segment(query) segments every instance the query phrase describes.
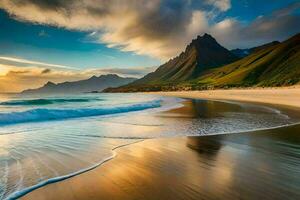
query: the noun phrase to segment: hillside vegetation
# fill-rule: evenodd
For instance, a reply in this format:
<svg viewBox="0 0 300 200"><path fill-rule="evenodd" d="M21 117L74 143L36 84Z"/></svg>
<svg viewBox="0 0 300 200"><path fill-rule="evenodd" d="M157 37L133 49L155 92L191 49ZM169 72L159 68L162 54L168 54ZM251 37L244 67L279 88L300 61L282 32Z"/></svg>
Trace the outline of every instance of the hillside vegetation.
<svg viewBox="0 0 300 200"><path fill-rule="evenodd" d="M168 72L163 73L157 78L158 73L161 67L155 72L148 74L143 78L123 87L106 89L106 92L127 92L173 90L193 90L219 88L242 87L255 87L288 86L300 83L300 33L281 43L274 43L274 45L267 45L263 48L259 48L248 56L229 64L217 67L207 68L199 72L192 75L188 69L193 68L195 64L192 58L188 59L183 68L181 68L181 77L188 77L191 79L167 79L163 78ZM169 72L172 72L172 60L168 62ZM200 56L189 53L195 57ZM155 79L150 76L156 76Z"/></svg>

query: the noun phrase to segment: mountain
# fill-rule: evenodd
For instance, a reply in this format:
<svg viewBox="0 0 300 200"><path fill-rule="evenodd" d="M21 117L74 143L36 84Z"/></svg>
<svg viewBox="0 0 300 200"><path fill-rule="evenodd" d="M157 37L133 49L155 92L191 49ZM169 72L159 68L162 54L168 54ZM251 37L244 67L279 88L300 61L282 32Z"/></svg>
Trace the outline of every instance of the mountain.
<svg viewBox="0 0 300 200"><path fill-rule="evenodd" d="M239 48L231 50L232 53L236 56L240 58L243 58L261 49L262 49L276 45L280 43L279 41L274 41L263 45L251 48L245 49L239 49Z"/></svg>
<svg viewBox="0 0 300 200"><path fill-rule="evenodd" d="M114 74L110 74L106 75L102 75L98 77L97 76L93 76L89 79L71 82L65 82L56 84L52 82L48 82L42 87L35 89L31 89L25 90L21 93L23 94L33 94L38 93L36 94L47 93L79 93L97 91L101 91L106 88L111 87L118 87L122 85L125 85L136 80L135 78L124 78Z"/></svg>
<svg viewBox="0 0 300 200"><path fill-rule="evenodd" d="M195 79L205 70L221 66L233 62L238 58L228 50L220 45L211 35L205 34L201 37L199 36L195 39L186 47L185 51L178 56L170 60L166 63L162 65L154 72L147 75L141 79L137 80L132 84L150 84L174 82L185 81Z"/></svg>
<svg viewBox="0 0 300 200"><path fill-rule="evenodd" d="M281 43L277 42L270 43L258 47L252 48L252 53L241 59L226 65L217 67L206 67L202 68L201 73L196 73L191 76L189 70L183 70L181 76L184 77L188 76L192 79L177 79L173 82L153 81L151 80L164 80L165 75L171 73L172 69L179 67L176 65L180 59L172 63L172 60L167 63L169 71L165 69L164 73L159 73L162 67L164 69L166 64L163 65L154 72L147 75L143 78L125 86L117 88L109 88L104 91L107 92L127 92L150 91L173 90L198 90L216 88L241 87L266 86L286 86L300 83L300 34L298 34ZM193 65L190 63L183 62L187 69L191 69ZM214 57L209 58L214 60ZM176 58L177 60L180 56Z"/></svg>
<svg viewBox="0 0 300 200"><path fill-rule="evenodd" d="M296 84L300 82L300 33L283 42L272 45L267 45L257 49L250 55L240 60L228 65L212 70L206 72L206 74L198 78L195 82L199 87L204 86L227 87L267 86L287 86Z"/></svg>

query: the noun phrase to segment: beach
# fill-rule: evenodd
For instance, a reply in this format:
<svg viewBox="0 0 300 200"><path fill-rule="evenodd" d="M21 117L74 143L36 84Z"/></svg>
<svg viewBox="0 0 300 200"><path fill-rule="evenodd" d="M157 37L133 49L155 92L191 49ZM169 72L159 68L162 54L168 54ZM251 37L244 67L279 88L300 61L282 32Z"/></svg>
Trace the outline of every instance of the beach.
<svg viewBox="0 0 300 200"><path fill-rule="evenodd" d="M295 152L300 140L299 134L300 126L295 126L289 128L232 135L201 137L162 139L148 140L117 150L117 157L98 168L73 178L40 188L21 199L260 199L298 199L300 194L297 185L299 186L299 159L294 161L293 157L299 158L299 150Z"/></svg>
<svg viewBox="0 0 300 200"><path fill-rule="evenodd" d="M96 168L74 177L41 187L22 197L22 199L259 199L299 199L300 195L298 188L300 184L299 158L300 148L300 124L272 129L251 131L239 133L208 136L178 137L172 137L140 140L136 143L113 150L115 157ZM163 95L169 95L187 98L193 98L255 102L283 105L288 111L298 117L299 111L299 88L285 89L268 89L189 92L179 92L159 93ZM170 112L181 114L184 118L195 115L188 102L181 109L174 109Z"/></svg>
<svg viewBox="0 0 300 200"><path fill-rule="evenodd" d="M255 0L149 0L0 0L0 130L0 200L233 200L300 200L300 0L259 1Z"/></svg>
<svg viewBox="0 0 300 200"><path fill-rule="evenodd" d="M299 188L299 150L300 139L299 135L300 125L292 127L272 130L220 136L163 139L148 140L116 150L117 157L96 169L70 179L43 187L27 195L22 199L260 199L298 199L300 195Z"/></svg>
<svg viewBox="0 0 300 200"><path fill-rule="evenodd" d="M260 88L238 89L209 90L203 91L191 91L159 92L154 94L160 94L166 96L173 96L185 98L203 99L220 100L242 101L245 102L266 103L276 105L282 105L287 106L296 107L300 108L300 86L295 86L291 87L267 88Z"/></svg>

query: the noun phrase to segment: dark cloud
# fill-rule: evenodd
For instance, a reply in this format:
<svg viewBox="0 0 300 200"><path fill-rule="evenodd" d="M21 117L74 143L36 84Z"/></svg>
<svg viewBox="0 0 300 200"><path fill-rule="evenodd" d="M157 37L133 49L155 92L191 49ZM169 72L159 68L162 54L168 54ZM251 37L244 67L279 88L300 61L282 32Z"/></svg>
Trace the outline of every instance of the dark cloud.
<svg viewBox="0 0 300 200"><path fill-rule="evenodd" d="M35 23L47 24L55 26L84 31L97 31L99 41L105 43L109 46L113 47L117 47L124 51L132 51L141 54L146 54L158 57L163 57L167 58L177 53L194 37L198 34L200 28L204 29L201 24L197 25L198 30L194 28L195 24L195 13L199 12L203 12L201 16L204 19L206 10L195 9L194 4L204 4L223 11L230 8L230 0L206 0L202 1L194 0L128 0L76 0L72 1L62 0L0 0L0 8L5 10L18 20L23 20ZM200 24L205 20L199 19Z"/></svg>
<svg viewBox="0 0 300 200"><path fill-rule="evenodd" d="M53 10L58 10L63 8L67 8L69 3L72 1L66 0L11 0L12 3L18 6L22 6L33 5L42 9L50 10L55 9ZM76 2L77 0L73 1Z"/></svg>
<svg viewBox="0 0 300 200"><path fill-rule="evenodd" d="M51 72L51 69L46 69L42 70L41 74L46 74Z"/></svg>
<svg viewBox="0 0 300 200"><path fill-rule="evenodd" d="M168 1L163 1L159 7L157 7L149 12L142 13L138 21L128 28L127 32L143 33L150 37L162 38L163 37L168 37L169 35L176 34L176 35L186 29L186 26L189 24L192 14L188 5L184 1L172 0L166 0Z"/></svg>
<svg viewBox="0 0 300 200"><path fill-rule="evenodd" d="M68 0L0 0L0 8L5 10L17 19L22 20L61 27L74 30L93 32L93 39L106 44L110 47L118 48L123 51L130 51L140 54L144 54L165 59L167 59L179 53L193 38L206 32L210 33L215 36L218 40L228 48L245 47L256 45L274 40L282 40L300 31L299 20L299 2L273 12L272 14L259 17L252 22L245 24L234 18L226 17L216 23L216 16L230 9L231 5L231 0L150 0L76 0L72 1Z"/></svg>

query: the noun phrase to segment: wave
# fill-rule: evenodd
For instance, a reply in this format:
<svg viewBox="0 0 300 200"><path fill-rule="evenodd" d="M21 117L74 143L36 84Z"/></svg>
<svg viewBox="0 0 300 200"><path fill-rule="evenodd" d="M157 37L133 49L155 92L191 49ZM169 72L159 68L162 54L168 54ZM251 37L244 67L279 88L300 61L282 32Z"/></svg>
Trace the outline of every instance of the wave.
<svg viewBox="0 0 300 200"><path fill-rule="evenodd" d="M156 108L161 106L161 100L152 101L135 104L121 106L102 108L91 108L69 109L54 109L38 108L20 112L2 113L0 115L0 125L7 125L19 123L34 122L46 121L51 120L59 120L73 118L88 117L104 115L123 113L148 109L152 108Z"/></svg>
<svg viewBox="0 0 300 200"><path fill-rule="evenodd" d="M144 137L128 136L113 136L97 135L91 135L85 134L87 135L81 134L83 135L77 135L75 136L84 137L92 137L97 138L112 139L127 139L132 140L141 139L145 140L146 139L152 139L155 137Z"/></svg>
<svg viewBox="0 0 300 200"><path fill-rule="evenodd" d="M143 141L144 140L139 140L133 142L117 146L112 149L111 148L112 154L112 155L102 160L94 165L84 169L82 169L76 172L73 172L73 173L61 176L48 179L37 184L15 192L10 195L6 198L4 199L9 200L13 200L18 199L27 194L37 189L45 186L51 184L65 180L81 174L92 170L100 166L116 157L117 153L115 151L120 148Z"/></svg>
<svg viewBox="0 0 300 200"><path fill-rule="evenodd" d="M60 98L58 99L36 99L18 100L14 100L2 102L1 101L0 105L13 106L27 106L42 105L46 105L60 103L73 103L88 102L96 99L79 98L67 99ZM102 99L98 99L96 100L100 100Z"/></svg>

